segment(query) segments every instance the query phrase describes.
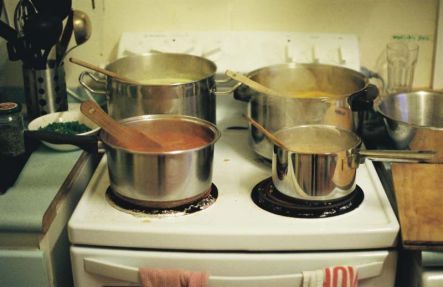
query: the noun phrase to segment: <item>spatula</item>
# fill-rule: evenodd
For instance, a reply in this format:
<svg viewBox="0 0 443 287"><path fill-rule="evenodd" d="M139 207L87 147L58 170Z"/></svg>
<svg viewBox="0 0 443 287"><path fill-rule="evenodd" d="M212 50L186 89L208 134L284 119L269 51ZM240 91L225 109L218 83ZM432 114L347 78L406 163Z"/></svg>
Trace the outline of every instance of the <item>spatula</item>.
<svg viewBox="0 0 443 287"><path fill-rule="evenodd" d="M153 139L148 135L134 128L121 124L112 118L106 113L97 104L90 100L89 100L82 103L80 107L81 112L87 117L94 122L114 138L120 146L131 150L142 151L148 151L157 150L163 146L157 141Z"/></svg>

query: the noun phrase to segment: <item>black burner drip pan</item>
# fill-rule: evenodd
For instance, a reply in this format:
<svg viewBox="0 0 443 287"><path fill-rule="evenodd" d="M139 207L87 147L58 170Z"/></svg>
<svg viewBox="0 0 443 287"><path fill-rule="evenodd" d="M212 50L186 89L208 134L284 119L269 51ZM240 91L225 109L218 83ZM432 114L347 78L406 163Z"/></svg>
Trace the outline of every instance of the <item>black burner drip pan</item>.
<svg viewBox="0 0 443 287"><path fill-rule="evenodd" d="M127 201L118 196L112 191L111 187L108 187L106 193L106 197L109 203L114 207L122 211L133 214L149 215L162 216L169 216L186 215L194 213L205 209L213 204L216 200L218 196L218 190L216 186L212 183L211 190L203 197L198 199L193 202L181 205L176 207L170 208L154 208L142 206Z"/></svg>
<svg viewBox="0 0 443 287"><path fill-rule="evenodd" d="M272 178L268 178L256 184L250 196L256 205L265 210L275 214L289 217L302 218L325 218L344 214L353 210L360 205L364 198L364 194L362 190L359 186L350 194L342 198L334 200L326 201L301 200L290 197L278 191L272 182Z"/></svg>

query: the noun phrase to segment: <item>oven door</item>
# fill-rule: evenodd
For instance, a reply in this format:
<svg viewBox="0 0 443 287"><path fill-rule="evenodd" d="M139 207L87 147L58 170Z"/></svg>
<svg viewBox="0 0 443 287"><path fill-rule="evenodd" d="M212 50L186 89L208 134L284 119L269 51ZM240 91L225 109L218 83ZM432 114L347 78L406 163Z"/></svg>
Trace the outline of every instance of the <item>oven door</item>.
<svg viewBox="0 0 443 287"><path fill-rule="evenodd" d="M108 286L140 286L138 267L183 269L193 271L205 271L210 274L209 281L209 287L250 287L273 286L286 287L302 286L302 271L310 271L336 265L352 265L358 269L359 287L375 286L380 287L394 287L397 253L393 251L322 252L316 252L292 253L288 252L266 253L240 252L236 253L220 252L196 252L152 251L94 248L72 246L71 255L75 287L87 286L91 287Z"/></svg>

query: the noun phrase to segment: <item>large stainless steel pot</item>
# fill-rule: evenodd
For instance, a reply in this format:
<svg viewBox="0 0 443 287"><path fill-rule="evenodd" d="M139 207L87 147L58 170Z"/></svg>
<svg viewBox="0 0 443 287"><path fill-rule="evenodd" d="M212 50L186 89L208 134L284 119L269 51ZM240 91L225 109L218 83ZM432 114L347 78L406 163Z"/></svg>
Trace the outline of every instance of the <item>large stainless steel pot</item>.
<svg viewBox="0 0 443 287"><path fill-rule="evenodd" d="M385 95L379 98L375 101L374 108L383 118L389 136L399 149L422 149L435 150L437 153L432 162L443 163L443 93L435 91L423 91L425 90L405 93L400 93Z"/></svg>
<svg viewBox="0 0 443 287"><path fill-rule="evenodd" d="M428 161L434 156L434 152L420 151L400 151L360 150L361 140L356 134L348 130L326 125L304 125L284 129L275 133L275 136L283 142L289 151L277 144L274 145L272 163L272 180L277 190L290 197L303 200L316 200L323 201L334 200L344 197L354 191L355 187L356 170L361 162L366 158L374 160L405 162L415 162Z"/></svg>
<svg viewBox="0 0 443 287"><path fill-rule="evenodd" d="M216 65L211 61L202 57L185 54L163 53L157 53L143 55L123 57L107 65L104 69L141 83L137 84L120 81L109 76L104 80L87 71L82 72L79 79L82 86L92 93L106 95L108 114L115 119L122 119L135 116L149 114L178 114L198 117L215 123L216 119L215 81ZM105 87L101 89L96 86Z"/></svg>
<svg viewBox="0 0 443 287"><path fill-rule="evenodd" d="M240 86L235 92L234 96L238 99L248 102L248 116L271 132L295 125L314 124L328 124L358 132L359 126L358 118L359 112L372 108L372 103L378 92L377 88L369 83L369 79L357 71L337 66L318 64L300 64L290 63L264 67L251 72L247 76L251 79L269 88L286 95L294 95L294 97L274 97L257 92L246 86ZM272 144L256 127L250 126L250 141L255 152L268 159L272 159ZM316 95L329 96L329 99L312 98Z"/></svg>

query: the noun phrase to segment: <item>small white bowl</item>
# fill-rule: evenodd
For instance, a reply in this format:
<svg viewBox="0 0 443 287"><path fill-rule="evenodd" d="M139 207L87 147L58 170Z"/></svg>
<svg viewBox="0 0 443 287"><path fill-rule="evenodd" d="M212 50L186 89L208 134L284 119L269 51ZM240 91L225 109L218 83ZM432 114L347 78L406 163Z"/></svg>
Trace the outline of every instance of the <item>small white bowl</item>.
<svg viewBox="0 0 443 287"><path fill-rule="evenodd" d="M100 128L93 122L83 115L80 110L69 110L71 111L66 111L47 114L34 119L28 125L28 130L35 131L46 126L51 123L58 122L64 122L77 121L91 128L91 131L81 133L76 135L91 135L98 132ZM77 146L69 144L55 144L44 141L42 141L43 144L55 150L62 151L71 151L80 149Z"/></svg>

